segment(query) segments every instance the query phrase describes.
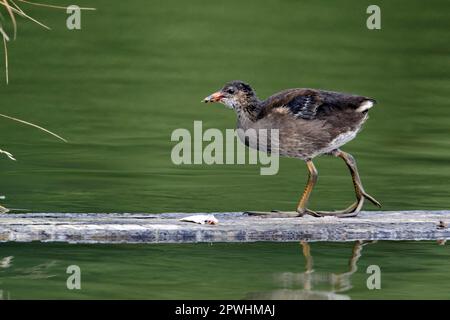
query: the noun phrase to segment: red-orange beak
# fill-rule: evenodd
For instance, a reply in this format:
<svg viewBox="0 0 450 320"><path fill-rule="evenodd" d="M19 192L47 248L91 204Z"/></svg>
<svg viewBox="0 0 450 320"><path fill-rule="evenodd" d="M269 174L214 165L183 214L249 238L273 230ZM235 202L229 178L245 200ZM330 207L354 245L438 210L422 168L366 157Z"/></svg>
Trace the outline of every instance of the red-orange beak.
<svg viewBox="0 0 450 320"><path fill-rule="evenodd" d="M204 99L203 102L207 103L210 102L219 102L224 96L220 91L212 94Z"/></svg>

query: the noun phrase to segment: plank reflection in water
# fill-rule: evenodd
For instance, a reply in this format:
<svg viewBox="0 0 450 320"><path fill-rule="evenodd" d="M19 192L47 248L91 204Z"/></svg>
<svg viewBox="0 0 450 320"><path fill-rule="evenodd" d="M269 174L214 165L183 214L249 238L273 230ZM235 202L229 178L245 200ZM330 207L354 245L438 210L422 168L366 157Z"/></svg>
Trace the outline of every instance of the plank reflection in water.
<svg viewBox="0 0 450 320"><path fill-rule="evenodd" d="M341 293L352 289L351 279L352 275L358 270L357 264L362 254L363 247L371 243L375 243L377 241L356 241L353 247L352 253L348 265L348 271L341 273L320 273L315 271L313 267L313 258L311 254L311 248L309 242L304 241L300 242L303 255L305 259L305 272L299 273L286 272L274 275L274 282L282 287L282 289L267 292L253 293L249 293L246 298L249 299L289 300L350 300L350 296ZM314 286L326 285L330 288L327 290L314 290ZM300 287L303 289L291 289L296 287Z"/></svg>

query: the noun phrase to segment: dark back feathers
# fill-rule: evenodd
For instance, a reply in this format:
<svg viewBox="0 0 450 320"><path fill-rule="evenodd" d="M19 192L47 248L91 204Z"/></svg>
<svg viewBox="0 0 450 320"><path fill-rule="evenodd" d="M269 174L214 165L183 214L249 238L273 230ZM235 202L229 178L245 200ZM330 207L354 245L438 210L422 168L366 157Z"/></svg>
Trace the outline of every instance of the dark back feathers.
<svg viewBox="0 0 450 320"><path fill-rule="evenodd" d="M333 114L339 112L354 111L365 101L369 100L375 102L375 100L365 97L329 91L311 89L289 89L274 95L262 102L262 107L258 116L258 118L262 118L275 109L280 108L287 108L294 117L310 120Z"/></svg>

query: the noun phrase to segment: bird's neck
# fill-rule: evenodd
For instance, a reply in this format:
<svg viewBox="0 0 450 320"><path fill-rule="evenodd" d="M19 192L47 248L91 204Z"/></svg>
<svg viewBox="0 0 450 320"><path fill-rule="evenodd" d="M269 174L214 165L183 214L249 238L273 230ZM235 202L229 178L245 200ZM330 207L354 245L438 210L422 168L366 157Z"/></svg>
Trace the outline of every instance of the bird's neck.
<svg viewBox="0 0 450 320"><path fill-rule="evenodd" d="M256 97L254 97L254 98L246 102L246 103L236 110L238 118L239 123L245 123L256 122L261 108L261 101Z"/></svg>

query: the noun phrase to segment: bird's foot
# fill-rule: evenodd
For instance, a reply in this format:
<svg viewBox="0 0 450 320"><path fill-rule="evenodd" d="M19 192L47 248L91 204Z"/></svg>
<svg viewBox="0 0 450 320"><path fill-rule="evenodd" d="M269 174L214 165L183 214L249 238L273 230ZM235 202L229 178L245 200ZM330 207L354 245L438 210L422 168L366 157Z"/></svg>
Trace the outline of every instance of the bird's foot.
<svg viewBox="0 0 450 320"><path fill-rule="evenodd" d="M357 201L347 208L343 210L331 211L314 211L306 208L302 210L297 210L301 213L309 214L315 217L335 216L336 217L341 218L356 217L361 210L364 204L364 200L367 199L375 205L381 208L381 204L374 198L368 194L361 188L359 191L360 196L358 197Z"/></svg>
<svg viewBox="0 0 450 320"><path fill-rule="evenodd" d="M300 217L303 215L298 212L294 211L281 211L275 210L271 211L247 211L243 213L252 216L258 216L264 218L291 218Z"/></svg>
<svg viewBox="0 0 450 320"><path fill-rule="evenodd" d="M307 209L309 208L306 208L302 209L298 209L297 212L299 216L303 216L305 214L312 215L310 216L317 217L324 217L318 212L313 210Z"/></svg>
<svg viewBox="0 0 450 320"><path fill-rule="evenodd" d="M357 216L361 209L364 203L364 199L362 197L361 200L357 201L347 208L343 210L329 211L315 211L307 209L306 210L305 212L316 217L334 216L340 218L353 217Z"/></svg>
<svg viewBox="0 0 450 320"><path fill-rule="evenodd" d="M371 202L376 206L380 208L382 207L381 203L376 200L375 198L368 194L363 190L360 191L362 196L363 197Z"/></svg>
<svg viewBox="0 0 450 320"><path fill-rule="evenodd" d="M356 217L361 210L364 204L364 200L367 199L377 206L381 208L381 204L374 198L361 189L360 192L361 197L357 201L347 208L343 210L329 211L315 211L307 208L301 209L300 208L295 211L280 211L276 210L268 211L247 211L243 213L252 216L259 216L265 218L290 218L301 217L307 214L316 217L334 216L339 218L343 218Z"/></svg>
<svg viewBox="0 0 450 320"><path fill-rule="evenodd" d="M343 210L329 211L314 211L307 209L306 209L309 214L313 213L314 216L319 217L332 216L345 218L343 217L353 217L357 216L357 215L361 209L365 199L361 199L361 200L354 203L350 206L347 208Z"/></svg>

